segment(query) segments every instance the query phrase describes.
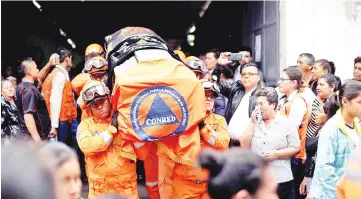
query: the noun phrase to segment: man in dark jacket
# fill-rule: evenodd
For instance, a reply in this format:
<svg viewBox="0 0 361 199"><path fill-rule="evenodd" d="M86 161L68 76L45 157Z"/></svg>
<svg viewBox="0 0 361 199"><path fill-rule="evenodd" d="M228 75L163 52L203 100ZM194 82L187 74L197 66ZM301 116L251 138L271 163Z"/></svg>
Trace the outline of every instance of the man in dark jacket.
<svg viewBox="0 0 361 199"><path fill-rule="evenodd" d="M244 130L248 123L252 112L255 106L256 97L254 95L259 87L260 83L260 79L259 70L256 64L252 63L247 63L242 66L241 71L241 80L231 83L227 83L220 80L218 84L221 94L228 98L228 103L226 109L225 117L229 126L229 130L231 138L231 146L239 146L239 139ZM226 56L221 55L220 62L222 62L222 59L227 60Z"/></svg>
<svg viewBox="0 0 361 199"><path fill-rule="evenodd" d="M214 113L221 115L224 117L225 117L226 109L228 102L228 98L220 94L219 95L216 99L215 104L215 108ZM220 80L224 82L225 83L229 83L229 84L233 83L233 71L227 66L223 66L220 71Z"/></svg>

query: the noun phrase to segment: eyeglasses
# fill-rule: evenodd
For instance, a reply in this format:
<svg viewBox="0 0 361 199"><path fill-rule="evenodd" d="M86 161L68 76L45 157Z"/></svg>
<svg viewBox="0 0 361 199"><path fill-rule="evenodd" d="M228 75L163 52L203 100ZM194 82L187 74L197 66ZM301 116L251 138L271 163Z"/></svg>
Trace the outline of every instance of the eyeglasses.
<svg viewBox="0 0 361 199"><path fill-rule="evenodd" d="M258 73L241 73L241 77L252 77L256 75L258 75Z"/></svg>
<svg viewBox="0 0 361 199"><path fill-rule="evenodd" d="M294 79L284 78L280 78L279 81L284 82L282 81L288 80L292 80Z"/></svg>

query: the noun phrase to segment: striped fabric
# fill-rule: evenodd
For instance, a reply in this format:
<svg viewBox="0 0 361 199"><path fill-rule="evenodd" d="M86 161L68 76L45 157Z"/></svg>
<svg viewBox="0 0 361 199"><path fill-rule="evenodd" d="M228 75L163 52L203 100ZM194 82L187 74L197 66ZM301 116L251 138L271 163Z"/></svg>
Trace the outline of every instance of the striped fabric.
<svg viewBox="0 0 361 199"><path fill-rule="evenodd" d="M321 127L321 126L315 123L317 114L319 113L320 103L316 98L313 102L312 107L312 112L311 114L310 121L307 128L306 138L308 139L315 136Z"/></svg>

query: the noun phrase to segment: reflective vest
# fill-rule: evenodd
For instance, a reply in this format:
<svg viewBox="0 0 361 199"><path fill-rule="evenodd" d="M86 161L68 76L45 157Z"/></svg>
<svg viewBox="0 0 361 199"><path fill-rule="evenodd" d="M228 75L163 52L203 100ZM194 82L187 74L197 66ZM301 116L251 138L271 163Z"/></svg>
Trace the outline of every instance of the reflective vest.
<svg viewBox="0 0 361 199"><path fill-rule="evenodd" d="M73 93L71 84L69 80L68 79L65 83L62 95L60 118L59 116L60 121L67 121L72 122L72 118L73 119L77 117L77 113L76 108L74 102L74 95ZM57 68L54 68L54 69L48 76L45 80L42 87L42 94L46 102L47 110L48 108L49 116L51 117L50 99L52 87L52 81L56 74L60 72L61 73L62 73L61 69Z"/></svg>
<svg viewBox="0 0 361 199"><path fill-rule="evenodd" d="M309 119L311 114L309 110L309 105L306 100L302 97L302 93L297 93L293 98L291 101L288 101L281 107L280 112L281 115L288 117L290 113L291 107L295 99L300 98L305 102L307 112L304 115L301 124L298 129L298 132L300 140L300 149L299 153L294 157L299 158L304 158L306 155L305 147L306 139L307 125L308 127Z"/></svg>

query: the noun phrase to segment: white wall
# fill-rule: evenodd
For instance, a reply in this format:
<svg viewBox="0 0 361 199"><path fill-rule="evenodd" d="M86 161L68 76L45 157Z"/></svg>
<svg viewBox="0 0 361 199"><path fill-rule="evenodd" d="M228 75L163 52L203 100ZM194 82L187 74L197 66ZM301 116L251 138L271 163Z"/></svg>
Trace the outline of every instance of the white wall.
<svg viewBox="0 0 361 199"><path fill-rule="evenodd" d="M280 15L280 72L286 67L291 65L295 65L299 54L306 52L312 53L316 59L327 59L334 62L336 67L336 75L343 79L352 78L353 61L356 56L361 56L361 1L325 0L286 0L279 3Z"/></svg>

